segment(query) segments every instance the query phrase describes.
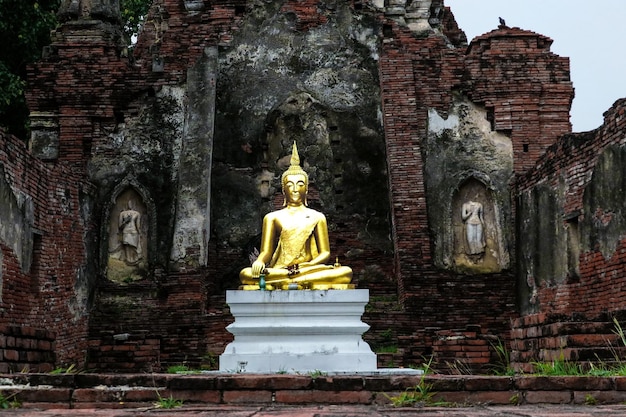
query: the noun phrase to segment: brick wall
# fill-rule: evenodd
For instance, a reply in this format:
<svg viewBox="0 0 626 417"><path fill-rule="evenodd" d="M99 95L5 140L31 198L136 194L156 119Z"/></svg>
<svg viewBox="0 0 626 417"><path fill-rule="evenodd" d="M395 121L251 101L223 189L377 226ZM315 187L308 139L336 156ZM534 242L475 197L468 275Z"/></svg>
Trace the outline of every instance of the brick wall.
<svg viewBox="0 0 626 417"><path fill-rule="evenodd" d="M447 330L443 330L436 332L436 338L433 343L434 359L439 364L447 364L449 372L465 374L466 373L491 373L496 370L497 354L495 350L499 342L493 335L487 334L482 334L480 326L469 326L465 329Z"/></svg>
<svg viewBox="0 0 626 417"><path fill-rule="evenodd" d="M482 104L493 113L492 124L495 130L509 132L513 143L515 172L523 172L532 167L548 146L552 145L559 136L571 132L571 126L569 113L574 95L573 86L570 79L569 58L558 56L550 52L551 39L545 36L518 28L501 27L474 39L468 49L465 61L467 76L466 82L471 87L467 95L476 103Z"/></svg>
<svg viewBox="0 0 626 417"><path fill-rule="evenodd" d="M0 372L7 373L30 371L31 372L48 372L54 369L56 361L55 356L56 347L55 345L56 335L49 330L30 327L22 325L18 326L12 326L2 325L0 328Z"/></svg>
<svg viewBox="0 0 626 417"><path fill-rule="evenodd" d="M168 366L185 364L193 368L204 367L214 368L217 364L216 359L233 337L224 330L230 319L223 294L207 300L206 280L197 273L170 274L158 284L142 282L122 287L107 282L101 286L95 303L98 307L90 314L89 353L88 369L108 371L115 370L133 370L154 371L165 370Z"/></svg>
<svg viewBox="0 0 626 417"><path fill-rule="evenodd" d="M524 367L523 362L554 358L563 352L567 359L584 361L600 359L609 360L614 359L609 347L621 347L621 341L614 340L616 328L613 317L622 322L626 305L626 239L612 234L604 229L615 228L622 233L624 229L618 219L623 200L615 202L616 207L605 207L607 212L616 214L605 219L598 215L598 207L589 205L594 201L589 195L597 192L597 181L604 181L610 176L609 182L618 184L626 178L626 168L619 162L607 173L597 166L598 162L609 149L623 149L625 143L626 123L624 119L626 101L621 99L606 113L604 125L591 132L567 135L550 147L539 160L535 168L518 178L518 196L527 195L540 186L552 191L557 202L555 229L566 230L574 226L581 240L569 241L565 250L571 250L572 245L576 246L576 264L572 267L564 268L560 275L541 276L534 268L519 269L518 286L532 286L527 293L531 300L522 300L527 310L525 316L513 322L513 356L519 367ZM602 235L612 236L612 251L602 247ZM608 195L618 195L621 186L617 185ZM546 254L539 254L537 262L546 262ZM525 221L534 221L535 217L529 216ZM520 216L528 216L528 212L520 212ZM518 238L524 241L525 236L521 234Z"/></svg>
<svg viewBox="0 0 626 417"><path fill-rule="evenodd" d="M24 270L12 249L2 243L2 286L0 331L7 339L20 336L20 327L27 342L17 342L13 349L17 354L10 357L5 356L2 366L14 367L22 364L33 366L36 362L35 357L40 357L42 367L46 368L54 364L51 345L55 345L56 363L83 363L86 343L86 300L90 295L81 288L87 278L80 273L84 257L84 237L85 227L77 213L79 208L79 194L83 188L82 179L69 168L59 165L47 165L28 154L24 142L1 132L0 163L4 169L6 180L13 191L32 199L34 216L29 233L33 233L32 263Z"/></svg>
<svg viewBox="0 0 626 417"><path fill-rule="evenodd" d="M510 270L498 274L466 276L436 269L432 261L432 244L427 217L428 203L424 188L422 139L426 133L428 108L434 108L445 115L450 107L453 90L461 91L476 103L484 105L491 117L493 129L509 134L513 144L515 172L521 173L532 166L545 149L562 134L571 131L568 112L574 92L569 77L569 61L549 52L551 40L541 35L515 28L501 28L475 39L467 50L450 49L443 38L418 36L389 20L383 23L383 40L380 67L382 98L390 182L396 271L395 275L404 307L413 314L413 334L409 343L415 353L420 345L422 354L431 352L430 340L434 339L433 332L464 327L468 325L481 325L486 332L506 340L510 319L516 316L514 272ZM445 29L455 34L453 26Z"/></svg>

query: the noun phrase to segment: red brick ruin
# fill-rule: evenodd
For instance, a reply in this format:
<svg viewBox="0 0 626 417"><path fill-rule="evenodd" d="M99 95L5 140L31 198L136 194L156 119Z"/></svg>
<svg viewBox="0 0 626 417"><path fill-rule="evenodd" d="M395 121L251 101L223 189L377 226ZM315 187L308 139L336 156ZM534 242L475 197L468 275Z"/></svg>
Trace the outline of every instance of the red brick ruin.
<svg viewBox="0 0 626 417"><path fill-rule="evenodd" d="M618 347L613 321L626 318L626 214L623 209L626 178L626 100L618 100L604 115L604 124L591 132L572 133L569 112L574 95L569 59L550 53L551 38L504 24L468 42L443 1L313 0L254 2L243 0L155 0L136 44L129 50L122 39L117 2L90 1L78 10L63 1L59 15L62 19L40 61L29 68L27 101L30 109L31 138L17 138L0 132L0 372L43 371L72 364L82 369L113 372L158 371L177 364L212 367L231 337L224 329L231 321L224 290L237 288L237 270L246 265L263 213L282 201L279 187L280 159L291 151L286 145L295 134L312 176L310 202L328 213L332 250L354 269L357 288L369 288L371 300L362 319L372 327L364 336L374 349L394 345L397 352L379 354L379 366L415 366L432 357L440 370L461 366L483 373L498 360L493 346L507 345L516 369L529 370L532 362L563 356L575 362L611 358L611 346ZM145 264L120 279L112 279L113 224L124 201L138 201L143 215ZM484 241L478 253L468 252L460 209L471 198L484 205ZM311 126L324 130L328 143L321 146Z"/></svg>

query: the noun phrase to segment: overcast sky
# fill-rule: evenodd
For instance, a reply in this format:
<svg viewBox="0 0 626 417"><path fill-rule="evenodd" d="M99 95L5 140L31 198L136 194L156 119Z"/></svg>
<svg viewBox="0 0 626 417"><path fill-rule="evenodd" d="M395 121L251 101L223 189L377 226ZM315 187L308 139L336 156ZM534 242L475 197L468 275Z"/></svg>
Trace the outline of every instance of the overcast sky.
<svg viewBox="0 0 626 417"><path fill-rule="evenodd" d="M460 28L466 33L468 40L497 28L499 16L505 19L507 26L533 31L550 37L554 41L550 50L558 55L570 58L571 77L575 90L575 96L572 107L571 118L574 133L595 129L603 123L603 113L610 108L617 99L626 97L626 0L444 0L445 5L450 7Z"/></svg>

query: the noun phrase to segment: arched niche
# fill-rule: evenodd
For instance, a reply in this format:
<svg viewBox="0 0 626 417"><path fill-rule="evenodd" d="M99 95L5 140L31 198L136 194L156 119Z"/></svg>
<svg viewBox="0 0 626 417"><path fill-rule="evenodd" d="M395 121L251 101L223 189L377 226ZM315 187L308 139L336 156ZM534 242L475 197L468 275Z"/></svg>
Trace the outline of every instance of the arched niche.
<svg viewBox="0 0 626 417"><path fill-rule="evenodd" d="M452 197L451 214L451 220L453 227L453 258L454 268L460 272L469 273L485 273L498 272L502 269L501 240L499 223L495 203L491 192L482 181L474 177L470 177L461 184Z"/></svg>
<svg viewBox="0 0 626 417"><path fill-rule="evenodd" d="M266 122L267 133L265 158L269 170L280 174L289 167L292 146L296 141L300 154L302 167L307 171L312 186L309 191L309 197L314 197L311 192L315 188L315 184L331 184L333 180L333 172L338 169L339 162L335 161L333 150L331 146L332 137L337 137L339 128L334 122L330 121L332 112L308 93L303 91L293 91L288 97L269 113ZM329 203L333 199L330 190L325 190L326 195L321 198Z"/></svg>
<svg viewBox="0 0 626 417"><path fill-rule="evenodd" d="M123 285L144 279L149 277L155 253L156 245L155 233L156 229L156 212L154 204L147 191L142 186L132 179L125 179L115 188L105 208L104 219L101 232L102 250L102 263L105 267L104 275L108 280Z"/></svg>

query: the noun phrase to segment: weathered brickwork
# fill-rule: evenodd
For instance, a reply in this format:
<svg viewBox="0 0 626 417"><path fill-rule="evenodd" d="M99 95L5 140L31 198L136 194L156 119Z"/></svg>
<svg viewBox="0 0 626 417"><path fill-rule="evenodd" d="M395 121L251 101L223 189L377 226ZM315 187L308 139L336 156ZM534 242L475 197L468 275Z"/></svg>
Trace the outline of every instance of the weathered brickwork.
<svg viewBox="0 0 626 417"><path fill-rule="evenodd" d="M106 144L117 124L135 116L142 110L134 104L138 97L153 96L161 87L183 83L187 67L197 60L206 44L220 43L236 25L236 14L242 14L243 2L226 2L222 5L214 4L209 12L211 19L203 23L186 13L178 1L162 5L163 9L176 10L168 19L169 28L163 40L160 23L166 24L157 10L145 25L145 35L140 38L132 64L125 56L116 34L108 25L98 21L70 22L56 32L50 49L53 59L44 60L32 68L30 77L38 80L28 94L29 108L52 113L57 122L59 141L58 159L43 165L76 172L75 186L83 183L84 192L67 213L80 220L80 204L90 205L93 210L93 229L83 230L80 238L64 240L67 235L60 229L55 235L65 244L54 248L60 253L72 253L66 270L49 265L50 271L71 283L51 300L32 300L26 304L33 309L40 303L63 304L73 296L72 287L76 285L76 269L81 268L84 250L93 251L99 244L103 207L98 204L98 195L111 192L112 185L96 188L86 184L86 163L94 156L116 160L123 156ZM76 335L77 342L66 341L76 330L64 333L63 340L57 340L57 363L74 363L81 367L106 370L160 370L170 364L206 365L215 366L215 358L231 339L225 330L229 317L223 301L224 287L213 288L206 282L205 271L169 273L164 270L162 262L155 265L153 280L122 288L112 285L102 275L101 259L92 256L89 287L90 293L80 300L81 308L93 307L90 313L81 313L82 332ZM44 197L35 212L49 221L56 221ZM94 245L69 252L69 242L79 244L85 239ZM167 71L155 69L153 63L160 57L167 57L163 64ZM153 195L163 198L170 198L166 189L152 189ZM197 34L186 30L190 23L198 24ZM71 346L70 355L64 353L66 343ZM53 187L42 182L43 191ZM125 332L132 335L123 340ZM51 178L46 173L39 178ZM57 332L65 331L61 325ZM78 198L77 191L71 197ZM141 54L145 49L147 58Z"/></svg>
<svg viewBox="0 0 626 417"><path fill-rule="evenodd" d="M490 373L497 369L499 359L495 350L496 346L503 346L507 342L499 341L490 334L482 334L481 329L477 326L468 326L468 328L461 330L444 330L436 332L436 338L433 343L435 355L435 359L439 364L446 363L452 372L457 373Z"/></svg>
<svg viewBox="0 0 626 417"><path fill-rule="evenodd" d="M549 52L550 39L518 28L501 28L475 39L467 51L449 49L441 37L416 38L413 33L387 21L380 65L393 216L396 272L400 291L405 307L419 317L418 333L414 333L410 345L414 347L433 338L423 334L449 328L451 322L462 328L467 325L482 325L484 330L505 340L510 318L515 316L514 297L508 297L516 292L513 271L496 274L467 276L446 273L433 267L431 250L432 246L427 216L428 201L425 197L421 140L425 135L428 108L434 108L445 115L451 105L453 91L458 90L487 108L492 117L493 129L509 133L513 144L515 172L520 173L531 167L538 156L562 134L571 131L568 112L573 95L569 74L569 61ZM430 341L420 351L430 353ZM544 96L543 88L551 92Z"/></svg>
<svg viewBox="0 0 626 417"><path fill-rule="evenodd" d="M84 225L74 216L78 203L78 195L82 188L80 178L71 170L62 166L47 166L27 152L23 142L0 132L3 146L0 150L0 165L5 173L5 179L14 194L27 196L33 207L33 217L26 222L33 222L22 233L33 235L32 262L28 265L21 265L12 249L2 243L2 287L0 333L10 351L18 353L9 357L5 356L5 364L13 371L19 366L37 368L35 356L40 356L42 369L53 365L56 352L56 363L71 363L82 358L81 350L86 347L87 319L85 306L81 306L82 300L88 298L84 272L80 270L84 252ZM20 340L9 347L9 340Z"/></svg>
<svg viewBox="0 0 626 417"><path fill-rule="evenodd" d="M529 373L534 372L533 362L548 362L562 360L574 362L581 362L584 366L601 361L605 364L613 364L616 360L616 355L623 357L625 348L616 332L616 326L608 313L594 316L537 313L516 319L513 324L511 347L511 360L515 369Z"/></svg>
<svg viewBox="0 0 626 417"><path fill-rule="evenodd" d="M518 178L518 197L522 200L541 187L543 195L550 194L556 203L556 216L553 229L575 234L576 239L567 239L562 252L573 252L576 263L546 254L533 254L538 262L571 263L560 269L550 269L551 275L545 276L544 269L536 267L534 262L524 263L531 268L521 268L518 274L519 286L529 290L522 295L521 305L530 314L513 322L513 357L520 367L528 367L525 362L558 357L562 350L567 359L578 360L614 359L611 346L619 347L622 343L615 339L616 324L613 319L623 322L626 299L626 239L619 219L623 216L623 185L626 169L619 159L606 170L598 165L601 160L606 167L605 155L613 149L612 156L624 153L626 102L622 99L617 101L611 109L605 113L605 124L598 129L585 133L566 135L548 149L538 161L536 167ZM597 206L602 191L593 182L604 184L608 181L612 186L607 193L618 201L608 207ZM601 235L606 227L618 230L609 234L612 245L609 250L603 247ZM534 222L538 220L531 210L522 212L524 222Z"/></svg>
<svg viewBox="0 0 626 417"><path fill-rule="evenodd" d="M21 140L2 135L0 162L12 201L32 200L32 261L26 270L16 242L2 242L2 283L0 329L26 328L41 355L41 367L71 364L104 371L158 371L174 364L211 367L231 337L224 328L232 320L224 299L225 290L235 288L243 252L252 248L232 246L212 228L207 248L188 246L185 256L198 260L206 249L207 265L171 261L177 192L185 168L177 166L186 137L176 137L190 125L185 112L194 104L183 99L190 69L214 53L223 55L235 43L242 30L259 16L246 0L206 1L200 11L186 11L184 1L155 1L136 45L127 51L114 24L93 20L68 20L57 29L42 61L30 68L27 100L32 113L34 132L29 151ZM537 33L502 26L473 40L469 47L449 8L433 0L428 22L435 30L416 31L404 24L396 7L387 9L376 2L348 1L350 13L370 20L378 44L364 48L379 88L380 126L384 143L381 175L388 175L390 227L387 245L364 244L357 216L329 215L332 248L354 269L356 286L369 288L372 300L363 318L372 328L364 337L375 347L398 347L381 365L409 366L430 357L483 371L494 357L494 344L511 341L519 362L535 359L540 349L561 349L558 324L575 316L590 321L609 322L606 311L624 311L624 243L598 237L599 250L582 250L592 241L567 244L567 231L556 233L551 251L559 262L537 261L531 241L518 228L516 241L506 243L511 261L498 272L467 274L435 265L433 230L427 211L440 209L427 198L424 168L428 155L429 111L435 110L444 120L460 95L482 108L493 130L511 138L514 181L501 192L519 203L505 217L503 227L515 230L516 213L531 217L527 208L544 197L551 205L550 224L564 223L572 230L594 230L592 222L584 219L585 201L605 201L586 190L601 152L624 143L624 102L619 103L605 115L605 125L593 132L571 134L569 111L573 96L568 59L550 53L551 39ZM121 184L132 184L152 207L149 272L141 279L121 285L106 278L108 210ZM337 7L315 0L264 3L263 17L278 15L285 28L300 34L322 30L337 19ZM228 170L250 176L268 166L253 159L268 150L267 140L255 138L239 147L238 138L221 137L243 156L228 160L231 148L222 144L213 176ZM34 365L37 360L22 361L28 350L15 347L0 364L10 371L18 364ZM311 184L310 206L324 210L324 184ZM283 198L278 190L260 203L280 207ZM612 212L594 211L594 219L610 224ZM213 194L213 204L234 190L226 186ZM615 149L601 159L605 165L621 154ZM543 326L554 326L548 339L538 335ZM227 109L234 114L253 114L251 108ZM572 330L569 345L586 340ZM285 401L298 401L298 393L285 393ZM342 127L330 124L329 130L337 132ZM85 393L84 402L97 401ZM552 245L547 238L536 245Z"/></svg>
<svg viewBox="0 0 626 417"><path fill-rule="evenodd" d="M503 27L475 38L468 50L465 62L467 70L467 83L472 87L468 95L474 102L482 104L492 112L492 125L496 130L509 132L513 142L515 167L516 172L522 172L532 167L548 146L554 143L559 136L571 132L569 112L574 95L573 87L570 79L569 58L554 55L549 49L553 40L545 36L515 28Z"/></svg>
<svg viewBox="0 0 626 417"><path fill-rule="evenodd" d="M3 375L4 383L0 391L5 398L16 398L24 409L52 410L59 415L61 409L94 409L127 408L129 413L138 413L137 409L153 407L158 398L173 398L184 401L184 408L174 412L202 413L198 407L225 404L232 406L246 404L261 407L301 406L338 405L377 405L389 407L390 399L407 390L412 390L421 382L432 388L433 400L450 403L481 406L487 403L492 405L529 404L588 404L591 396L600 404L623 404L626 394L626 377L575 377L517 376L429 375L425 377L418 375L344 375L322 376L296 375L245 375L239 374L187 375L145 374L129 373L125 374L84 374L62 375L28 374ZM339 406L328 413L344 414ZM571 409L573 414L579 413L579 409Z"/></svg>
<svg viewBox="0 0 626 417"><path fill-rule="evenodd" d="M26 371L35 372L47 372L53 370L55 366L55 353L56 349L55 342L56 337L54 333L44 330L21 325L22 326L0 326L0 368L2 373L22 372Z"/></svg>
<svg viewBox="0 0 626 417"><path fill-rule="evenodd" d="M98 310L93 312L90 319L89 350L89 364L92 368L111 371L116 369L154 371L165 370L168 366L184 364L193 368L203 367L215 368L217 358L232 337L225 330L231 319L221 293L207 301L207 291L203 286L203 278L195 274L179 274L169 275L169 283L160 286L143 284L130 285L123 288L107 283L101 287L97 301ZM117 321L110 324L112 318Z"/></svg>

